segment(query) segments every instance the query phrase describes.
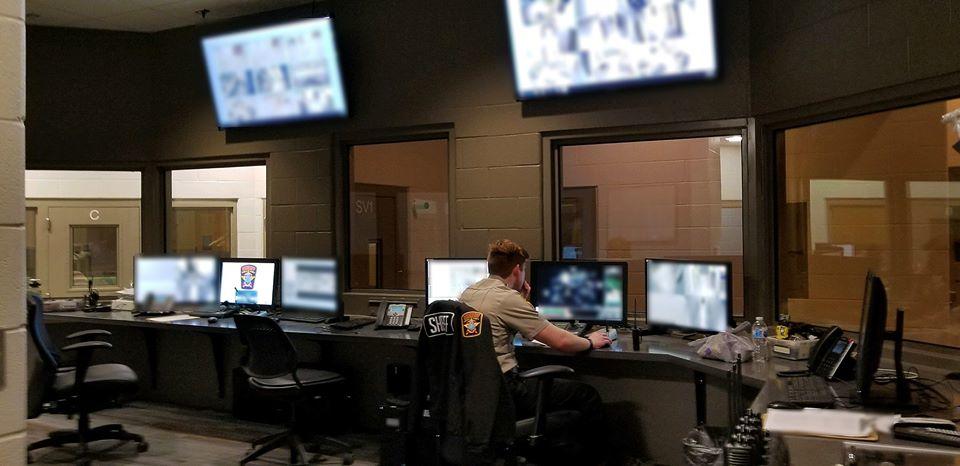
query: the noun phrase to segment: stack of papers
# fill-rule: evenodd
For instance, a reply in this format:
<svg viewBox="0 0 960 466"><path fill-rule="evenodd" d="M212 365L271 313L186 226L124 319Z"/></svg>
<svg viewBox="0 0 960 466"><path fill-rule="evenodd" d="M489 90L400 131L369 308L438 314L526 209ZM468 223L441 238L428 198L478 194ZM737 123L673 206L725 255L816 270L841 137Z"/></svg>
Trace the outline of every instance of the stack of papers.
<svg viewBox="0 0 960 466"><path fill-rule="evenodd" d="M779 433L823 437L868 440L876 440L879 432L889 431L890 427L895 421L895 416L843 410L821 409L809 408L798 410L769 409L765 421L765 429L772 433Z"/></svg>

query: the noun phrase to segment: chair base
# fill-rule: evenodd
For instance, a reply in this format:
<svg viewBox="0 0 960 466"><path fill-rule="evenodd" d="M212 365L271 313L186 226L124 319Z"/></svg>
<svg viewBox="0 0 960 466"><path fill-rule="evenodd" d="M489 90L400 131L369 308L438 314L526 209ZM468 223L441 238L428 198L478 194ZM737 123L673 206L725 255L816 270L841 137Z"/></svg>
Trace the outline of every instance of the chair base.
<svg viewBox="0 0 960 466"><path fill-rule="evenodd" d="M311 456L307 452L316 453L315 444L306 445L302 440L299 434L291 429L270 435L251 442L251 446L255 449L240 461L240 466L250 462L271 451L285 446L290 449L289 465L306 465L311 462L321 460L323 456L318 453ZM348 451L341 455L342 464L347 465L354 463L351 452L353 446L338 440L326 437L322 437L318 440L335 445Z"/></svg>
<svg viewBox="0 0 960 466"><path fill-rule="evenodd" d="M120 424L109 424L89 429L83 432L76 430L62 430L49 433L48 438L32 443L28 447L28 452L43 448L51 447L60 448L72 444L78 444L81 450L78 460L89 460L89 443L102 440L132 441L137 443L137 453L147 452L149 445L142 436L125 431Z"/></svg>

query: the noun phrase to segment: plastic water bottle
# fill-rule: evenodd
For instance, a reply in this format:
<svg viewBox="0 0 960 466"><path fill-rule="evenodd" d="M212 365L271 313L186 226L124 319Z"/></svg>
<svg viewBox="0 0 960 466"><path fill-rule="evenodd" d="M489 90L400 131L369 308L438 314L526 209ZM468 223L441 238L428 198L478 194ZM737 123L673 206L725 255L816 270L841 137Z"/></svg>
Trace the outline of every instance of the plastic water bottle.
<svg viewBox="0 0 960 466"><path fill-rule="evenodd" d="M763 362L767 360L767 327L765 324L763 317L758 316L752 328L752 335L754 344L753 355L753 360L759 362Z"/></svg>

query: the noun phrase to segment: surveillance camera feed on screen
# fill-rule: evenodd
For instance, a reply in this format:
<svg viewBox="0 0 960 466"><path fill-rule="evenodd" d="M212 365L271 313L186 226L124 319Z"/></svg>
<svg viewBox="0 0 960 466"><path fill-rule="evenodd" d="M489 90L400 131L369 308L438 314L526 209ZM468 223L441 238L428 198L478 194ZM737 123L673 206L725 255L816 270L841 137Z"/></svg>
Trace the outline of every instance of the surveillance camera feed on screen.
<svg viewBox="0 0 960 466"><path fill-rule="evenodd" d="M646 296L648 325L715 332L721 332L727 329L731 310L730 291L730 264L718 263L683 261L673 261L649 259L646 262Z"/></svg>
<svg viewBox="0 0 960 466"><path fill-rule="evenodd" d="M331 18L317 18L240 32L203 38L202 44L219 125L225 128L329 117L346 116L347 109Z"/></svg>
<svg viewBox="0 0 960 466"><path fill-rule="evenodd" d="M240 305L272 306L274 302L274 295L276 275L276 266L275 262L250 260L251 261L223 261L221 268L220 301Z"/></svg>
<svg viewBox="0 0 960 466"><path fill-rule="evenodd" d="M520 98L533 98L548 95L565 94L577 91L688 78L712 79L717 73L713 11L713 0L506 0L511 38L517 91Z"/></svg>
<svg viewBox="0 0 960 466"><path fill-rule="evenodd" d="M538 312L547 320L621 323L625 316L625 294L624 290L625 264L619 263L615 264L599 262L533 262L531 271L533 280L531 296Z"/></svg>
<svg viewBox="0 0 960 466"><path fill-rule="evenodd" d="M458 300L462 292L472 285L485 278L489 275L486 259L427 259L427 304L440 300Z"/></svg>
<svg viewBox="0 0 960 466"><path fill-rule="evenodd" d="M314 259L282 258L282 305L286 308L333 312L337 311L339 303L337 283L337 272L336 261L332 259Z"/></svg>
<svg viewBox="0 0 960 466"><path fill-rule="evenodd" d="M217 302L218 292L217 258L212 256L166 256L162 257L135 257L134 297L136 304L171 302L177 304L212 304Z"/></svg>

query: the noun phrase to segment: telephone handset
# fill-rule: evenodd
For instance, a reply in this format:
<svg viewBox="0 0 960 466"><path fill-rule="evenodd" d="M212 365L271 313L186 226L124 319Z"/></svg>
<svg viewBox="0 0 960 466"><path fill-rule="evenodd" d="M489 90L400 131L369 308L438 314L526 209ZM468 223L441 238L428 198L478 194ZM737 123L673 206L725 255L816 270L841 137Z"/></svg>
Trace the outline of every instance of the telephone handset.
<svg viewBox="0 0 960 466"><path fill-rule="evenodd" d="M836 326L833 326L820 341L815 350L808 363L809 372L830 379L835 378L844 361L851 356L851 352L856 343L843 335L843 330Z"/></svg>
<svg viewBox="0 0 960 466"><path fill-rule="evenodd" d="M410 323L416 305L412 303L383 301L380 304L377 314L376 329L396 329L407 328Z"/></svg>

